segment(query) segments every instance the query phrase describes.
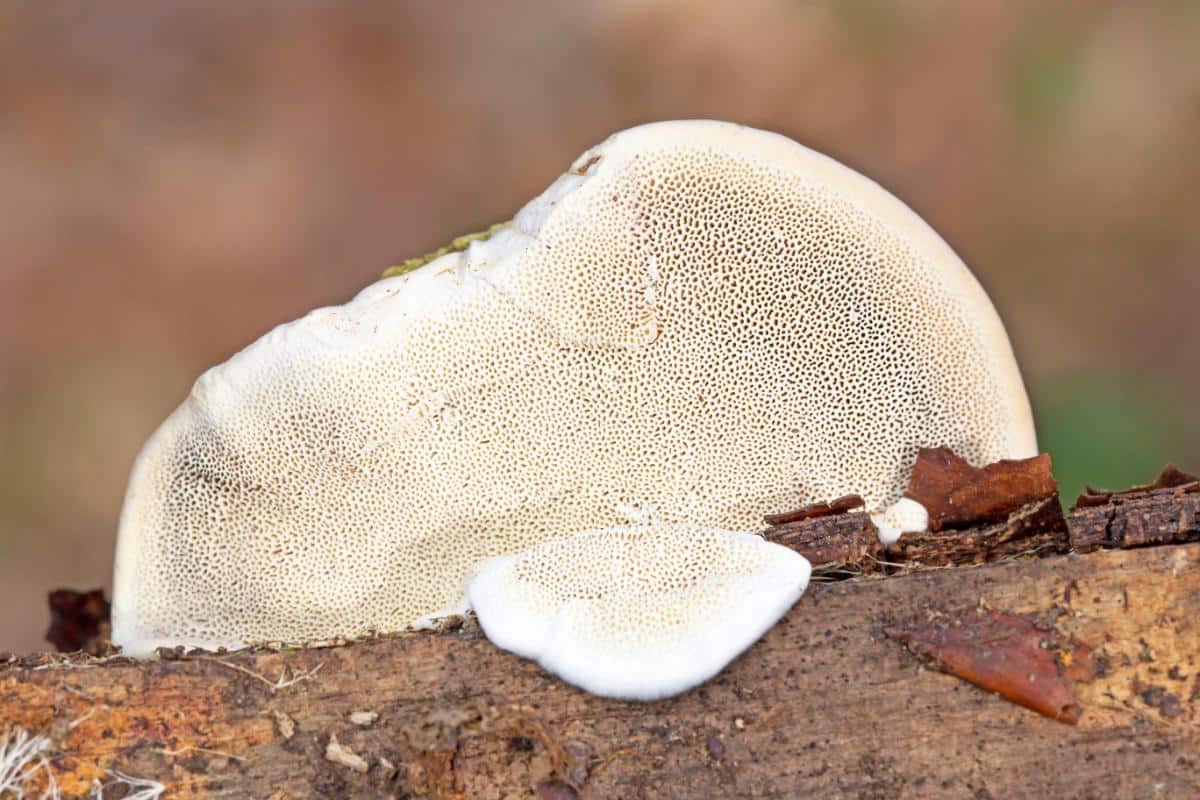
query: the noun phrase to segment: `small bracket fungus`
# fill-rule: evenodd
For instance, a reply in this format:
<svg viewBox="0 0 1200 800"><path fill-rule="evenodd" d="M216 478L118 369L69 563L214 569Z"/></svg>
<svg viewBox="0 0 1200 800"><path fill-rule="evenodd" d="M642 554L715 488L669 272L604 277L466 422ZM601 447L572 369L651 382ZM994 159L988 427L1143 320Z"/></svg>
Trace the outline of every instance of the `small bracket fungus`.
<svg viewBox="0 0 1200 800"><path fill-rule="evenodd" d="M867 178L784 137L724 122L664 122L623 131L589 151L509 223L367 288L345 306L320 309L274 330L198 380L191 394L150 439L134 465L121 518L114 579L113 640L131 654L148 654L158 645L236 646L261 641L300 642L394 630L455 608L475 564L571 533L622 524L615 503L654 507L667 530L755 528L764 511L858 492L870 513L884 513L901 495L918 448L945 444L975 464L1037 454L1029 405L1004 329L983 290L947 245L908 208Z"/></svg>
<svg viewBox="0 0 1200 800"><path fill-rule="evenodd" d="M895 544L904 533L914 533L926 530L929 523L929 516L925 507L916 501L909 498L902 498L884 511L871 515L871 520L877 527L879 540L885 547Z"/></svg>
<svg viewBox="0 0 1200 800"><path fill-rule="evenodd" d="M800 598L810 578L810 563L796 552L753 535L682 525L645 525L596 531L544 543L518 554L500 556L486 561L468 584L468 597L488 638L498 646L538 661L543 668L594 694L622 699L651 700L678 694L709 679L766 632Z"/></svg>

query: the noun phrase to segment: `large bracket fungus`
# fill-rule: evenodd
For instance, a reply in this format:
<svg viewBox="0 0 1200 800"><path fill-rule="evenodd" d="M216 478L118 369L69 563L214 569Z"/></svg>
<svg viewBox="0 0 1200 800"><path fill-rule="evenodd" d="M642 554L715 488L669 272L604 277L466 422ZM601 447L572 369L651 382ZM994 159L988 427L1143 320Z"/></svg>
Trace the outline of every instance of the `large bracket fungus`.
<svg viewBox="0 0 1200 800"><path fill-rule="evenodd" d="M191 394L148 441L134 467L121 520L114 581L113 640L133 654L147 654L157 645L237 646L260 641L296 642L393 630L461 607L467 578L479 563L579 532L620 525L619 504L654 506L665 531L685 544L690 530L757 530L763 511L858 493L881 522L921 524L909 505L894 510L919 447L947 445L975 464L1037 454L1029 406L1006 334L985 292L942 239L902 203L863 176L782 136L719 122L691 121L650 124L619 133L587 152L510 223L412 270L380 281L343 306L319 309L270 333L198 380ZM770 604L745 610L747 630L780 613Z"/></svg>

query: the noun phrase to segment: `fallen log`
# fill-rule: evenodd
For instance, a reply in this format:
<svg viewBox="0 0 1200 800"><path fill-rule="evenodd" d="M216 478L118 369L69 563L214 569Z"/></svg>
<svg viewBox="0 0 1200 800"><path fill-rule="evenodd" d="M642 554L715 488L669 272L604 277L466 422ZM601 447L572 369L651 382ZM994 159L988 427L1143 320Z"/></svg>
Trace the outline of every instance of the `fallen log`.
<svg viewBox="0 0 1200 800"><path fill-rule="evenodd" d="M440 798L790 796L839 797L1186 797L1200 794L1200 542L1194 494L1162 493L1125 502L1080 508L1065 517L1066 539L1042 548L1024 547L1008 528L1028 507L989 527L948 533L978 543L967 553L958 539L930 539L922 552L876 557L891 574L817 583L777 626L714 680L678 698L644 705L588 696L488 643L470 620L456 620L441 629L310 649L258 649L233 653L179 655L148 662L74 654L13 657L0 666L0 725L44 738L46 768L32 776L31 794L52 774L65 796L121 796L133 787L174 797L422 796ZM925 666L896 636L927 640L982 609L1022 620L1091 660L1090 681L1071 676L1073 727ZM821 525L860 548L869 518L853 513L804 519L781 527L777 539ZM1047 555L1081 536L1095 543L1093 513L1102 514L1108 531L1140 526L1145 536L1104 539L1093 553ZM995 563L926 569L940 552L944 563ZM999 538L1015 549L980 551Z"/></svg>

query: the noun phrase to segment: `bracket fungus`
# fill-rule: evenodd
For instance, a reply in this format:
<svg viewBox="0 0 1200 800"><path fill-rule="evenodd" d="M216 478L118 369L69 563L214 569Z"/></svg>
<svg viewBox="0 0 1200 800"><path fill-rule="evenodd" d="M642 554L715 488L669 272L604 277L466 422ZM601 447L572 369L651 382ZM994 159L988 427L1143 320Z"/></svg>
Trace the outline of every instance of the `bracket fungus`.
<svg viewBox="0 0 1200 800"><path fill-rule="evenodd" d="M131 654L150 654L157 645L235 647L261 641L297 642L396 630L462 607L466 578L479 563L579 532L620 526L619 504L655 507L665 533L688 545L689 530L756 530L764 511L858 492L870 513L911 525L912 508L894 510L919 447L946 445L976 464L1037 454L1029 405L1005 331L985 292L945 242L899 200L851 169L776 134L713 121L678 121L633 127L593 147L507 224L371 285L344 306L318 309L271 332L198 380L190 395L150 439L134 465L121 517L114 578L113 640ZM630 696L661 691L627 686Z"/></svg>
<svg viewBox="0 0 1200 800"><path fill-rule="evenodd" d="M498 646L539 662L545 669L594 694L623 699L652 700L677 694L710 678L767 631L800 598L812 572L808 561L796 552L752 534L655 523L583 533L541 544L520 553L489 558L468 583L468 599L489 639Z"/></svg>

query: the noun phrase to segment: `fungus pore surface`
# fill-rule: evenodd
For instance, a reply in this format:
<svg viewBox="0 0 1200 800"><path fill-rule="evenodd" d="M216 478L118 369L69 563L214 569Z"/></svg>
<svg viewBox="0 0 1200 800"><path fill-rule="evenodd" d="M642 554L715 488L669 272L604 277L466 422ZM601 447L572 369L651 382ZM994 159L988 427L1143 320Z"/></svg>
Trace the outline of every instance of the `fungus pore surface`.
<svg viewBox="0 0 1200 800"><path fill-rule="evenodd" d="M666 527L758 529L763 512L858 492L875 513L898 500L919 446L947 445L975 464L1037 453L1028 403L1005 332L985 293L949 247L909 209L867 178L784 137L724 122L664 122L623 131L589 151L505 227L408 273L376 282L344 306L323 308L276 329L198 380L191 394L148 441L134 466L121 519L114 581L113 640L135 654L163 645L235 646L260 641L302 641L394 630L460 606L470 568L482 561L567 535L620 524L619 504L654 506Z"/></svg>
<svg viewBox="0 0 1200 800"><path fill-rule="evenodd" d="M537 545L519 554L499 556L485 562L468 584L468 599L489 639L499 647L538 661L543 668L594 694L625 699L650 700L677 694L712 677L770 628L803 594L812 568L800 554L755 535L681 525L669 526L653 524L589 532Z"/></svg>

